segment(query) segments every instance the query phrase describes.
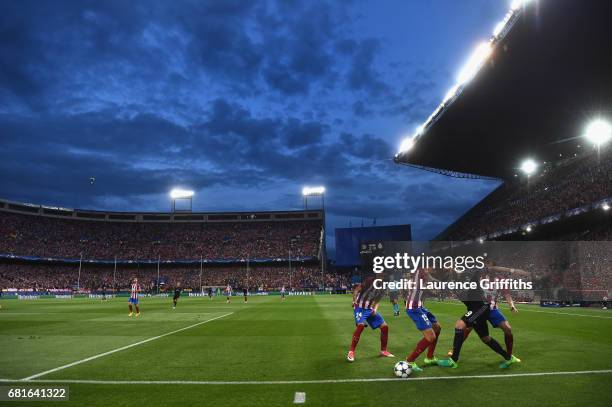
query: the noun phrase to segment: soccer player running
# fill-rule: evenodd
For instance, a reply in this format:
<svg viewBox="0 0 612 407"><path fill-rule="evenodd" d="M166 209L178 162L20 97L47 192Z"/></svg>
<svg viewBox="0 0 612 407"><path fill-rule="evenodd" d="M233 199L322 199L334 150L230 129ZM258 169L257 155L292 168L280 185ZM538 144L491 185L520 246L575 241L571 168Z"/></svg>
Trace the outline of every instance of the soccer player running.
<svg viewBox="0 0 612 407"><path fill-rule="evenodd" d="M133 307L135 307L136 313L136 317L140 316L138 293L140 291L140 287L138 283L138 279L134 278L132 282L131 287L130 297L128 301L129 305L129 317L133 317Z"/></svg>
<svg viewBox="0 0 612 407"><path fill-rule="evenodd" d="M498 342L489 335L489 330L487 322L489 320L491 311L490 304L487 300L484 292L478 283L486 269L480 270L475 268L472 272L471 281L476 282L478 289L470 290L467 294L463 293L458 298L463 297L462 301L467 308L467 312L455 323L455 333L453 343L453 350L449 359L440 360L437 365L445 367L457 368L461 349L464 341L466 328L472 328L476 331L482 342L501 356L505 360L500 364L500 368L506 368L515 363L520 362L518 358L504 350Z"/></svg>
<svg viewBox="0 0 612 407"><path fill-rule="evenodd" d="M282 286L281 291L281 300L283 301L285 300L286 292L285 286Z"/></svg>
<svg viewBox="0 0 612 407"><path fill-rule="evenodd" d="M209 300L212 300L213 294L213 289L214 288L210 287L209 286L208 293Z"/></svg>
<svg viewBox="0 0 612 407"><path fill-rule="evenodd" d="M244 301L245 305L248 301L248 289L246 286L241 290L243 291Z"/></svg>
<svg viewBox="0 0 612 407"><path fill-rule="evenodd" d="M380 339L381 349L379 355L382 357L395 357L387 349L389 327L382 317L377 311L379 303L384 293L384 290L375 289L373 285L375 277L368 277L361 284L356 287L353 297L354 318L356 326L352 337L352 341L347 356L347 360L352 363L355 359L355 350L360 338L361 334L367 323L372 329L376 329L380 328Z"/></svg>
<svg viewBox="0 0 612 407"><path fill-rule="evenodd" d="M177 302L181 295L181 291L180 284L181 283L177 284L177 285L174 290L173 301L173 309L176 309Z"/></svg>
<svg viewBox="0 0 612 407"><path fill-rule="evenodd" d="M415 286L411 289L407 290L406 301L406 313L412 320L419 331L423 334L423 338L419 341L413 351L408 356L406 360L410 365L413 371L420 372L424 369L419 367L415 361L427 348L427 355L423 362L424 366L438 365L438 358L434 355L441 329L436 317L424 306L424 302L422 297L423 291L421 287L421 283L428 280L433 281L438 281L430 275L431 270L427 269L417 269L412 275L412 280Z"/></svg>

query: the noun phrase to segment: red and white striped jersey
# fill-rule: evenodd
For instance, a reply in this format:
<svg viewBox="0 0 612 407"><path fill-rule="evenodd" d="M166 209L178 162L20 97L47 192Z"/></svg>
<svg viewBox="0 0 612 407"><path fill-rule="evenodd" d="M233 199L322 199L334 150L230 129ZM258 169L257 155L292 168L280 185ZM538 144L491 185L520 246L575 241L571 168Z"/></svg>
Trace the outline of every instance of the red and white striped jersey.
<svg viewBox="0 0 612 407"><path fill-rule="evenodd" d="M361 288L355 300L357 307L364 309L371 309L379 302L383 295L384 291L380 289L375 289L373 283L375 278L371 277L365 280L361 285Z"/></svg>
<svg viewBox="0 0 612 407"><path fill-rule="evenodd" d="M417 269L413 275L412 280L414 284L414 288L407 290L406 301L406 308L411 310L423 306L422 296L423 292L421 284L424 279L425 275L425 271L421 269Z"/></svg>
<svg viewBox="0 0 612 407"><path fill-rule="evenodd" d="M135 299L139 298L138 297L138 292L140 289L140 288L137 283L132 283L131 286L131 291L130 298Z"/></svg>

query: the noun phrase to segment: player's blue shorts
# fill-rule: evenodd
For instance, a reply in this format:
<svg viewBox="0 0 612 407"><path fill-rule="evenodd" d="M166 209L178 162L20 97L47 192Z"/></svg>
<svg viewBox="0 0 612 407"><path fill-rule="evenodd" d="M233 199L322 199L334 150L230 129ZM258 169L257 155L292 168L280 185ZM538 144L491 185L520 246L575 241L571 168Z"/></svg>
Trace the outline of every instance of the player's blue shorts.
<svg viewBox="0 0 612 407"><path fill-rule="evenodd" d="M432 324L436 323L437 319L427 308L423 307L419 307L415 309L406 309L407 315L412 319L416 326L418 330L422 331L428 329L432 328Z"/></svg>
<svg viewBox="0 0 612 407"><path fill-rule="evenodd" d="M378 312L374 313L373 309L364 309L357 307L354 310L354 318L356 324L367 323L372 329L376 329L380 327L385 322L382 316Z"/></svg>
<svg viewBox="0 0 612 407"><path fill-rule="evenodd" d="M129 298L128 302L132 304L137 305L139 301L137 298Z"/></svg>
<svg viewBox="0 0 612 407"><path fill-rule="evenodd" d="M497 328L502 322L506 321L505 317L499 309L495 308L495 309L490 310L488 321L490 322L493 327Z"/></svg>

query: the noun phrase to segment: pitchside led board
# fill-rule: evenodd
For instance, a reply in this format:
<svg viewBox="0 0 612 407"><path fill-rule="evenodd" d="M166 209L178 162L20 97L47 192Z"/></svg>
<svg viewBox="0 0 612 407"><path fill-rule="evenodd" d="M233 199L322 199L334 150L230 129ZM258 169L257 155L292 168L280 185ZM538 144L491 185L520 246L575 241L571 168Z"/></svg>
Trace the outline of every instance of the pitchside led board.
<svg viewBox="0 0 612 407"><path fill-rule="evenodd" d="M502 297L504 293L511 293L515 301L539 302L543 305L557 306L562 305L576 305L599 302L610 297L612 289L612 241L512 241L458 242L373 241L362 243L360 247L361 267L361 281L373 276L384 289L409 290L408 281L414 280L414 271L426 268L432 277L429 285L424 284L426 295L438 297L442 291L444 296L465 300L475 300L482 294L486 296L495 295Z"/></svg>

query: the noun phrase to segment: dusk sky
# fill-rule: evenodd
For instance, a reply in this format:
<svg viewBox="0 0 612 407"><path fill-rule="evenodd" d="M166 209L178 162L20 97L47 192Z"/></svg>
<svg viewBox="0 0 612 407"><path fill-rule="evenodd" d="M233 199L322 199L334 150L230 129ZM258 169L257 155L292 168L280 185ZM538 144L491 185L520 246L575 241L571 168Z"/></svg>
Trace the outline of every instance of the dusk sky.
<svg viewBox="0 0 612 407"><path fill-rule="evenodd" d="M64 1L0 1L0 198L76 208L141 211L169 211L168 191L175 185L195 189L194 210L205 211L301 209L301 188L305 185L326 185L328 241L332 242L334 227L370 225L375 217L377 225L412 223L414 239L430 239L491 190L495 182L454 179L397 165L391 161L402 139L421 123L441 100L477 42L487 38L509 7L507 0L357 1Z"/></svg>

